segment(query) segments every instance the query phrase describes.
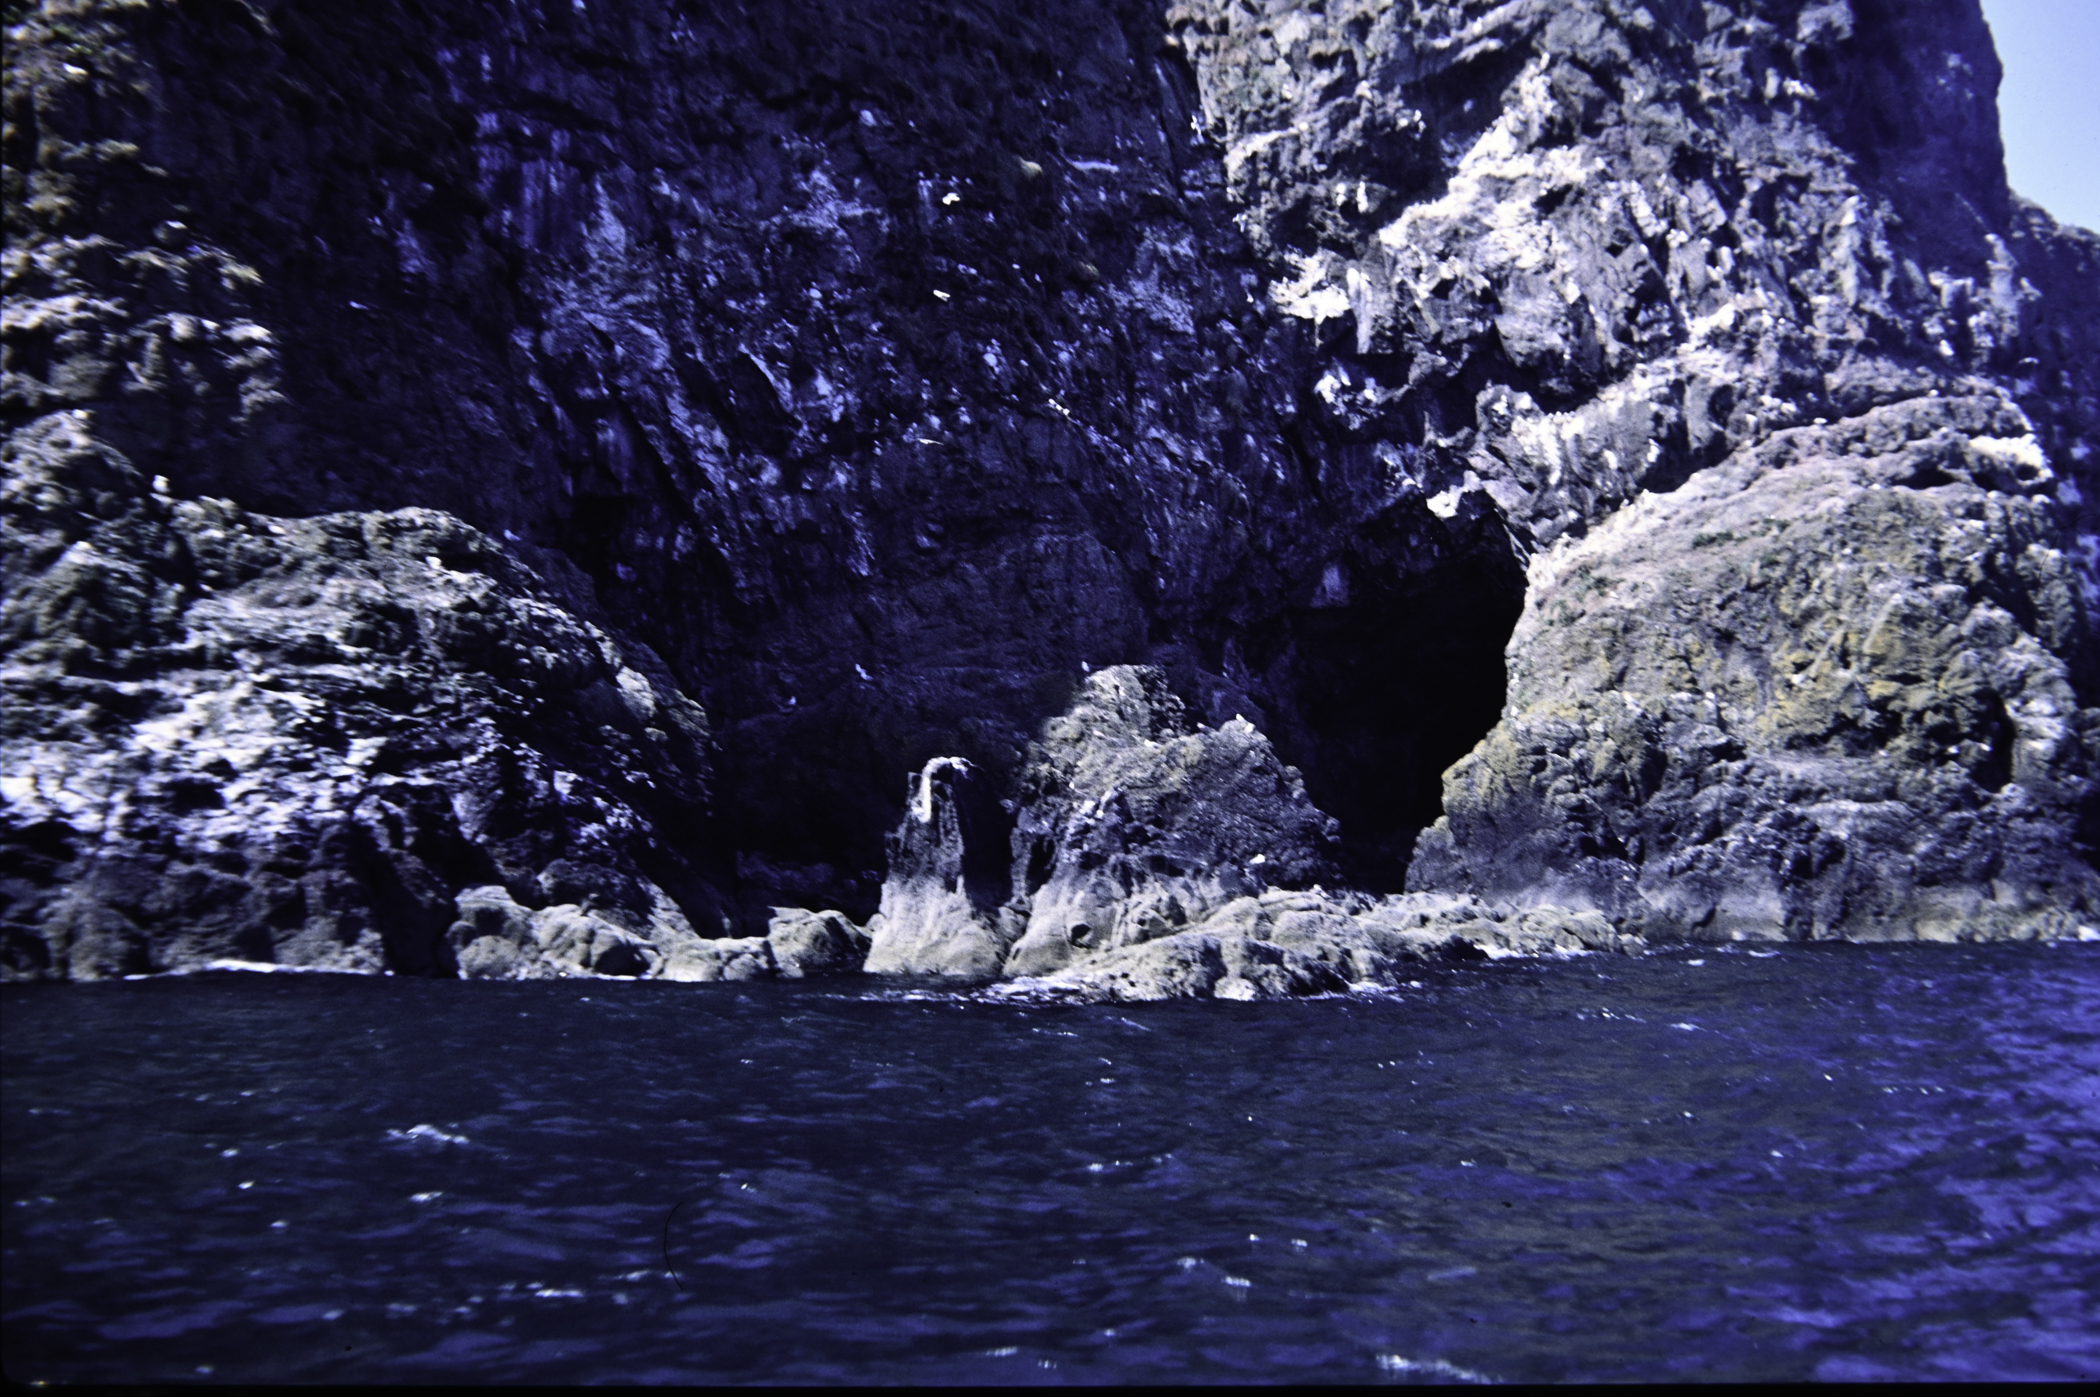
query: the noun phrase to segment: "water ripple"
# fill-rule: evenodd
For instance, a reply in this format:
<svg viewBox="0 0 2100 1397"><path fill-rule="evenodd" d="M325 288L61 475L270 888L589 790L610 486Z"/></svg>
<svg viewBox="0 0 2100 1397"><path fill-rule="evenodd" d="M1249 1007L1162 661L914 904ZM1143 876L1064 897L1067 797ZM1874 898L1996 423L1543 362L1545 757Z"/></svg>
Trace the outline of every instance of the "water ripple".
<svg viewBox="0 0 2100 1397"><path fill-rule="evenodd" d="M1454 967L1396 993L1293 1003L1070 1007L832 982L733 987L440 984L352 977L235 975L4 990L5 1261L0 1303L11 1376L42 1381L705 1382L1515 1381L2087 1378L2100 1374L2100 947L1839 947Z"/></svg>

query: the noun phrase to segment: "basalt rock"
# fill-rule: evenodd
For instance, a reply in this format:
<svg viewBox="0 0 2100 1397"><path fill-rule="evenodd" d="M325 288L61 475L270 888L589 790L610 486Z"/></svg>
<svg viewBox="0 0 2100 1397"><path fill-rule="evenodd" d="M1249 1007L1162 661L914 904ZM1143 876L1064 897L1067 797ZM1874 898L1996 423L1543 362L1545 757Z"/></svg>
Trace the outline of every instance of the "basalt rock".
<svg viewBox="0 0 2100 1397"><path fill-rule="evenodd" d="M544 966L617 975L673 974L699 941L692 922L722 931L725 906L701 867L653 833L660 823L701 817L707 802L707 721L647 650L580 618L503 546L445 514L417 509L278 520L217 500L175 500L147 482L68 414L8 442L6 522L4 786L11 842L4 952L10 974L95 978L227 959L326 968L490 975Z"/></svg>
<svg viewBox="0 0 2100 1397"><path fill-rule="evenodd" d="M2005 186L1993 104L1999 69L1976 0L1089 0L770 4L48 0L9 8L5 82L5 753L6 975L99 975L234 958L436 973L787 974L852 958L867 917L873 968L1059 977L1117 955L1174 984L1324 986L1385 941L1266 958L1264 936L1206 927L1245 899L1322 894L1366 937L1373 906L1483 926L1602 917L1614 936L2059 936L2094 923L2100 651L2100 239L2056 224ZM837 908L819 930L780 907Z"/></svg>

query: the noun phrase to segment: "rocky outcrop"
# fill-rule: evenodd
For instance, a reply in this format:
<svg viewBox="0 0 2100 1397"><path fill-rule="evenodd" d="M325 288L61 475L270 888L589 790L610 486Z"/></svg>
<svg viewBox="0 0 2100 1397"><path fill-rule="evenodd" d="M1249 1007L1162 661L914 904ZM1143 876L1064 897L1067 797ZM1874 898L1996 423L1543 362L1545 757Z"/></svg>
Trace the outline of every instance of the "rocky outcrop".
<svg viewBox="0 0 2100 1397"><path fill-rule="evenodd" d="M1446 814L1423 838L1412 875L1422 886L1460 888L1504 904L1555 902L1596 909L1650 934L1725 938L1969 939L2057 937L2100 919L2100 877L2081 852L2100 774L2100 710L2081 705L2068 660L2091 636L2075 566L2056 546L2046 461L2024 415L2001 397L1891 404L1837 424L1789 430L1534 561L1525 614L1513 638L1510 700L1501 724L1447 776Z"/></svg>
<svg viewBox="0 0 2100 1397"><path fill-rule="evenodd" d="M928 973L982 979L1049 972L1079 956L1147 941L1197 923L1232 899L1276 885L1292 887L1333 872L1334 821L1308 801L1298 772L1281 764L1267 740L1240 716L1216 728L1191 722L1159 669L1118 665L1089 675L1066 712L1050 721L1030 751L1012 811L1012 865L994 891L999 904L967 887L965 838L954 785L969 772L960 759L936 758L913 781L905 817L891 838L889 868L866 968L871 972Z"/></svg>
<svg viewBox="0 0 2100 1397"><path fill-rule="evenodd" d="M1531 915L1626 936L2055 936L2095 921L2094 707L2100 706L2100 246L2006 189L1992 108L1998 68L1975 0L1352 0L678 6L663 1L52 3L10 9L5 82L6 726L0 760L7 975L96 975L231 958L452 973L758 974L851 963L865 917L876 969L1058 978L1122 956L1177 984L1327 984L1354 941L1301 975L1214 920L1247 899L1318 894L1359 930L1375 908L1507 929Z"/></svg>
<svg viewBox="0 0 2100 1397"><path fill-rule="evenodd" d="M2059 229L2006 190L1994 110L1999 67L1977 7L1962 1L1638 6L1522 0L1496 5L1391 5L1368 1L1265 12L1229 4L1183 3L1172 12L1250 241L1296 273L1271 284L1274 303L1344 348L1315 391L1325 417L1351 437L1392 442L1405 472L1429 495L1485 493L1527 544L1548 544L1780 430L1946 392L2001 390L2032 418L2043 452L2084 474L2100 418L2100 368L2077 308L2093 305L2094 239L2085 230ZM2082 489L2062 502L2090 530L2094 505Z"/></svg>
<svg viewBox="0 0 2100 1397"><path fill-rule="evenodd" d="M867 972L933 974L980 982L1000 977L1002 994L1088 1001L1131 1001L1177 997L1264 999L1394 984L1428 960L1632 948L1641 944L1598 913L1543 906L1516 914L1468 896L1420 895L1375 897L1320 886L1334 871L1335 821L1309 802L1300 778L1242 716L1214 728L1191 720L1158 668L1118 666L1091 674L1032 750L1013 812L1011 897L993 910L974 904L965 873L969 852L955 788L967 771L953 759L937 759L915 778L905 818L892 838L891 872L865 966Z"/></svg>
<svg viewBox="0 0 2100 1397"><path fill-rule="evenodd" d="M217 500L178 500L142 478L71 415L57 415L7 444L6 541L4 786L11 842L4 952L9 974L93 978L223 960L376 971L494 974L515 957L604 974L673 974L699 943L693 922L721 934L725 907L700 867L657 829L706 815L707 721L647 650L582 619L504 547L452 517L426 509L275 519Z"/></svg>
<svg viewBox="0 0 2100 1397"><path fill-rule="evenodd" d="M868 926L871 944L863 967L871 973L943 975L985 980L998 973L1011 938L1010 919L974 905L965 877L965 849L954 785L969 774L969 764L962 758L933 758L911 780L904 818L888 840L888 876L883 885L879 910Z"/></svg>
<svg viewBox="0 0 2100 1397"><path fill-rule="evenodd" d="M1281 763L1268 740L1240 714L1214 727L1190 721L1161 670L1120 665L1090 675L1067 712L1049 722L1031 753L1019 789L1013 845L1014 914L1025 929L1001 967L1007 975L1036 975L1057 969L1085 952L1113 950L1192 927L1237 898L1272 887L1297 888L1335 879L1336 822L1309 801L1299 772Z"/></svg>
<svg viewBox="0 0 2100 1397"><path fill-rule="evenodd" d="M501 884L467 888L455 898L460 918L448 928L446 943L461 979L537 979L582 976L658 977L682 980L741 978L720 973L725 941L702 941L672 908L658 908L645 934L638 934L618 912L568 903L533 909L519 905Z"/></svg>
<svg viewBox="0 0 2100 1397"><path fill-rule="evenodd" d="M1278 890L1235 899L1192 928L1073 959L1054 973L1008 979L988 991L995 998L1073 1002L1137 1002L1174 998L1264 1000L1399 986L1427 967L1487 958L1640 951L1646 944L1596 913L1543 905L1514 914L1469 899L1430 895L1392 895L1382 898Z"/></svg>
<svg viewBox="0 0 2100 1397"><path fill-rule="evenodd" d="M1999 173L1989 36L1970 5L1679 7L1516 4L1480 9L1348 5L1267 13L1191 4L1175 11L1250 239L1299 273L1271 289L1280 308L1354 344L1320 380L1330 414L1351 433L1421 444L1406 466L1441 513L1484 493L1531 556L1501 721L1445 778L1442 816L1418 843L1407 886L1477 895L1501 905L1576 905L1651 934L1729 937L2056 937L2099 918L2094 493L2100 386L2093 336L2063 317L2093 303L2100 245L2011 198Z"/></svg>

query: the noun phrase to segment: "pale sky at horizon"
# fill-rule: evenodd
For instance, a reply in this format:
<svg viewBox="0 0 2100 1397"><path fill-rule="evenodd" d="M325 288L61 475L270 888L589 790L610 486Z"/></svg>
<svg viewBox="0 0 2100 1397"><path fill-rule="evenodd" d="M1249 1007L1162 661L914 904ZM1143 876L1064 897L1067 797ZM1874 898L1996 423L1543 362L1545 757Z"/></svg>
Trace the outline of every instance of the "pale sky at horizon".
<svg viewBox="0 0 2100 1397"><path fill-rule="evenodd" d="M2045 207L2058 221L2100 231L2100 0L1982 0L2005 73L1999 104L2008 175L2015 192Z"/></svg>

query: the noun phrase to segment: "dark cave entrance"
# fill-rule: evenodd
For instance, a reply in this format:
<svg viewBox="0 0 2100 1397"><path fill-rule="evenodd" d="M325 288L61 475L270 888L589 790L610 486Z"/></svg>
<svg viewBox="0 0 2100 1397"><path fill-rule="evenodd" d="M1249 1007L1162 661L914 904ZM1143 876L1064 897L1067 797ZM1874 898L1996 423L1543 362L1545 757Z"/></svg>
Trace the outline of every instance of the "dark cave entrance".
<svg viewBox="0 0 2100 1397"><path fill-rule="evenodd" d="M1311 798L1341 822L1343 875L1350 886L1374 893L1402 891L1416 835L1441 815L1441 773L1485 736L1499 717L1506 691L1505 648L1523 607L1523 574L1514 557L1475 555L1421 577L1357 583L1347 605L1293 609L1247 631L1241 647L1268 711L1270 735L1284 759L1301 768Z"/></svg>

